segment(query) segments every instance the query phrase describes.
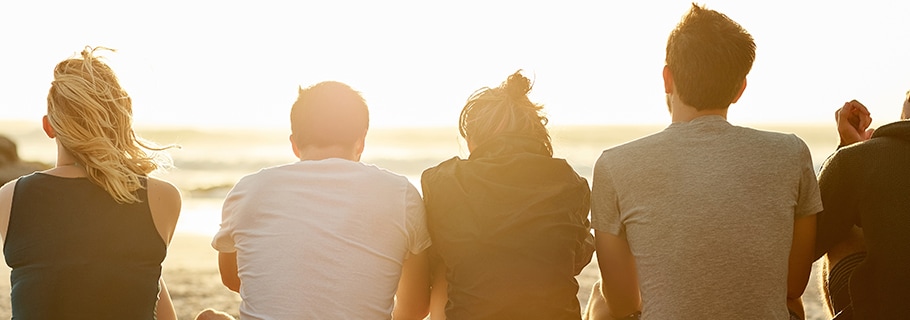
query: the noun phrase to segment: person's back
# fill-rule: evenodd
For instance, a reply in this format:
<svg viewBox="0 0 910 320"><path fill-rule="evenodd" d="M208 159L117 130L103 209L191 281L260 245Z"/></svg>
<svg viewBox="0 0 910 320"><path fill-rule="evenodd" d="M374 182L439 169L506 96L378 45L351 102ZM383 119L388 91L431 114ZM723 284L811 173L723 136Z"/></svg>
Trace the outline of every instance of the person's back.
<svg viewBox="0 0 910 320"><path fill-rule="evenodd" d="M418 242L422 211L416 209L421 203L419 194L406 178L357 162L334 158L317 161L305 161L267 169L241 179L225 200L223 228L230 228L230 237L216 239L215 246L220 252L236 248L242 288L242 315L257 318L302 318L324 319L355 315L368 319L377 319L389 316L403 261L410 249L428 245Z"/></svg>
<svg viewBox="0 0 910 320"><path fill-rule="evenodd" d="M7 236L3 249L7 265L12 268L10 279L12 286L11 294L14 318L27 319L149 319L154 312L158 293L158 280L167 248L156 230L148 204L145 189L138 192L140 203L119 204L102 189L85 178L70 178L41 173L36 173L16 180ZM47 201L52 194L54 201Z"/></svg>
<svg viewBox="0 0 910 320"><path fill-rule="evenodd" d="M587 181L579 176L565 160L553 157L548 134L543 124L547 121L536 113L541 108L528 100L529 81L516 71L501 87L478 90L469 100L462 114L462 135L467 140L471 153L468 159L453 158L426 170L421 178L427 210L429 227L440 267L444 269L448 289L445 316L449 319L580 319L580 312L577 297L578 285L574 277L590 260L593 248L588 240L591 236L587 219L590 193Z"/></svg>
<svg viewBox="0 0 910 320"><path fill-rule="evenodd" d="M170 183L148 176L159 167L168 164L163 153L153 156L147 152L164 150L138 138L132 127L132 104L128 94L120 85L114 72L94 54L97 49L86 47L79 58L67 59L57 64L47 99L47 114L42 118L43 130L57 144L57 160L53 168L19 178L0 187L0 236L3 240L6 263L12 268L10 278L12 315L14 319L175 319L176 315L161 276L162 264L179 215L181 203L179 191Z"/></svg>
<svg viewBox="0 0 910 320"><path fill-rule="evenodd" d="M292 110L292 147L301 161L261 170L240 180L224 200L222 227L212 243L219 252L222 277L228 287L240 293L243 300L239 310L243 319L346 319L350 318L383 319L391 317L396 290L407 264L415 261L429 245L422 200L415 187L404 177L359 162L368 123L366 106L359 94L340 82L324 82L302 90ZM428 299L428 277L418 284L426 289L423 298ZM399 296L399 303L407 303L412 298ZM426 302L418 308L426 315Z"/></svg>
<svg viewBox="0 0 910 320"><path fill-rule="evenodd" d="M605 299L608 313L615 317L636 316L651 319L785 319L790 316L801 317L803 312L800 298L806 286L811 268L815 231L815 214L822 209L811 157L805 142L795 136L734 126L725 120L729 107L738 101L746 87L746 79L755 57L755 43L747 31L724 14L694 4L667 40L666 65L663 70L664 87L673 123L661 132L605 151L595 164L592 192L592 219L602 280L602 296L592 295L596 306Z"/></svg>
<svg viewBox="0 0 910 320"><path fill-rule="evenodd" d="M817 255L823 255L835 246L848 240L851 228L856 226L861 228L861 237L865 247L865 259L861 259L849 276L849 309L837 319L850 315L857 319L897 319L910 314L910 307L906 303L910 297L910 279L907 275L910 265L910 198L907 194L910 188L910 121L906 120L910 115L905 114L902 120L882 126L864 141L841 148L827 160L819 175L819 184L825 209L818 217L819 228L818 232ZM840 270L839 266L835 265L833 270ZM908 99L905 103L905 108L910 104ZM846 140L841 132L841 141ZM847 121L838 121L840 125Z"/></svg>
<svg viewBox="0 0 910 320"><path fill-rule="evenodd" d="M574 277L578 272L576 265L579 255L584 255L584 242L587 229L588 186L585 180L579 177L565 161L542 155L489 154L474 156L469 160L452 160L428 170L423 176L430 230L434 240L434 246L447 270L449 305L444 313L451 319L577 319L580 313L577 297L578 286Z"/></svg>
<svg viewBox="0 0 910 320"><path fill-rule="evenodd" d="M806 181L814 178L808 149L796 136L755 130L731 125L720 117L706 116L684 123L674 123L660 133L605 151L596 164L595 180L604 179L613 183L595 183L594 203L606 202L602 197L617 197L618 221L610 220L609 231L624 233L634 254L638 269L644 314L656 319L671 318L739 318L745 315L757 318L782 319L787 317L787 310L782 301L786 294L788 257L790 249L794 218L814 213L817 208L800 206L807 192ZM595 218L595 229L601 220Z"/></svg>

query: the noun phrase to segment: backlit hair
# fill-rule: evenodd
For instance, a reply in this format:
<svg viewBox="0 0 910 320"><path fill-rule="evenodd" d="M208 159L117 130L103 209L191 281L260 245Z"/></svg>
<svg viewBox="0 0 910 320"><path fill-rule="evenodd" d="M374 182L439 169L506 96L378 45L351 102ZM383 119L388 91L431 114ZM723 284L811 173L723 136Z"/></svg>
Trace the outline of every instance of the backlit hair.
<svg viewBox="0 0 910 320"><path fill-rule="evenodd" d="M476 145L482 144L493 137L503 134L515 134L535 139L545 146L551 156L553 152L550 137L546 127L548 120L542 113L543 106L530 101L527 95L532 87L531 81L522 75L520 69L507 78L500 86L494 88L484 87L474 92L467 101L461 112L459 122L459 130L462 137Z"/></svg>
<svg viewBox="0 0 910 320"><path fill-rule="evenodd" d="M354 146L357 141L365 136L369 126L369 114L367 106L361 94L342 82L325 81L306 88L299 88L298 97L292 107L290 116L292 133L295 139L294 143L300 148L310 145L323 147L330 146Z"/></svg>
<svg viewBox="0 0 910 320"><path fill-rule="evenodd" d="M910 90L908 90L905 96L905 97L902 110L901 119L903 120L910 119Z"/></svg>
<svg viewBox="0 0 910 320"><path fill-rule="evenodd" d="M103 188L119 203L135 203L140 201L136 191L142 187L141 179L161 166L169 165L169 159L163 154L149 154L144 150L161 151L172 146L160 148L138 138L132 128L132 109L130 96L121 87L114 71L94 54L99 49L114 51L107 48L94 48L86 46L79 57L67 59L57 64L47 99L47 117L58 141L85 169L89 180Z"/></svg>
<svg viewBox="0 0 910 320"><path fill-rule="evenodd" d="M677 93L682 102L699 110L728 108L742 88L743 83L752 66L755 56L755 44L751 35L737 23L722 13L699 6L693 3L692 7L670 34L666 49L666 63L672 74Z"/></svg>

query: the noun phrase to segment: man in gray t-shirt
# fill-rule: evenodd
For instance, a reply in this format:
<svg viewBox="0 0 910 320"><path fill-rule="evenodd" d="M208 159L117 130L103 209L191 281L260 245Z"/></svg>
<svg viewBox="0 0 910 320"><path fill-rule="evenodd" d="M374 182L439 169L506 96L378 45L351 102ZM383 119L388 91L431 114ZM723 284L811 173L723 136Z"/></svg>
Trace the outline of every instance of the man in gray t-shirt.
<svg viewBox="0 0 910 320"><path fill-rule="evenodd" d="M784 319L803 316L800 298L806 286L813 258L816 213L822 209L809 150L803 141L794 135L761 131L731 125L726 120L728 106L738 100L746 86L746 77L754 60L755 46L752 37L743 28L723 14L694 5L670 35L663 77L673 123L661 132L605 151L595 165L592 195L592 221L603 282L602 292L607 301L594 302L604 307L599 311L620 319L641 317L651 319Z"/></svg>

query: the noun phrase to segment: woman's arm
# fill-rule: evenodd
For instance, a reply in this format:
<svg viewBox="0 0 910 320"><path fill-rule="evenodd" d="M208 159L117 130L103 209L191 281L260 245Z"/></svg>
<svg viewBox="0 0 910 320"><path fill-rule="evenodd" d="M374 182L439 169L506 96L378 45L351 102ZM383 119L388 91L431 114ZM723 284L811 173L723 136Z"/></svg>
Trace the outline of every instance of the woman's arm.
<svg viewBox="0 0 910 320"><path fill-rule="evenodd" d="M9 182L0 187L0 238L4 242L7 234L13 195L17 179Z"/></svg>
<svg viewBox="0 0 910 320"><path fill-rule="evenodd" d="M149 178L147 185L147 190L149 206L155 226L166 245L169 244L173 235L180 212L182 203L181 196L177 188L168 182L159 179Z"/></svg>
<svg viewBox="0 0 910 320"><path fill-rule="evenodd" d="M176 320L177 316L171 299L163 278L159 278L159 283L160 287L158 301L156 307L156 318L159 320Z"/></svg>

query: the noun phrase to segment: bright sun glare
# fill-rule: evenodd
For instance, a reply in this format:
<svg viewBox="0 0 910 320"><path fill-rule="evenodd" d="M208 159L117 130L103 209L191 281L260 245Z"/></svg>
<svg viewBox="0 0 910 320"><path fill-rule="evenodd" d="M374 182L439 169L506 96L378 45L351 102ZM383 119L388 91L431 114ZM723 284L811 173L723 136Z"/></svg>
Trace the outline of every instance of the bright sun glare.
<svg viewBox="0 0 910 320"><path fill-rule="evenodd" d="M18 0L0 9L0 28L13 31L0 35L7 50L0 51L3 69L0 119L40 119L53 65L89 44L119 49L107 57L134 98L136 122L140 124L174 126L267 127L284 126L298 85L306 86L324 80L340 80L361 91L369 102L374 126L453 126L465 99L479 87L496 85L512 72L521 68L536 81L531 97L545 106L553 125L668 123L660 76L667 36L691 2L682 1L604 3L592 1L534 3L473 1L446 3L409 2L325 2L315 3L270 1L241 4L210 1L163 1L138 4L90 0L91 4L57 1L53 4ZM903 23L910 4L883 0L856 2L834 1L819 5L788 1L730 1L704 3L741 23L756 38L758 53L745 95L729 114L732 122L828 123L834 110L849 99L857 99L869 106L878 125L897 119L904 93L910 88L909 27Z"/></svg>

